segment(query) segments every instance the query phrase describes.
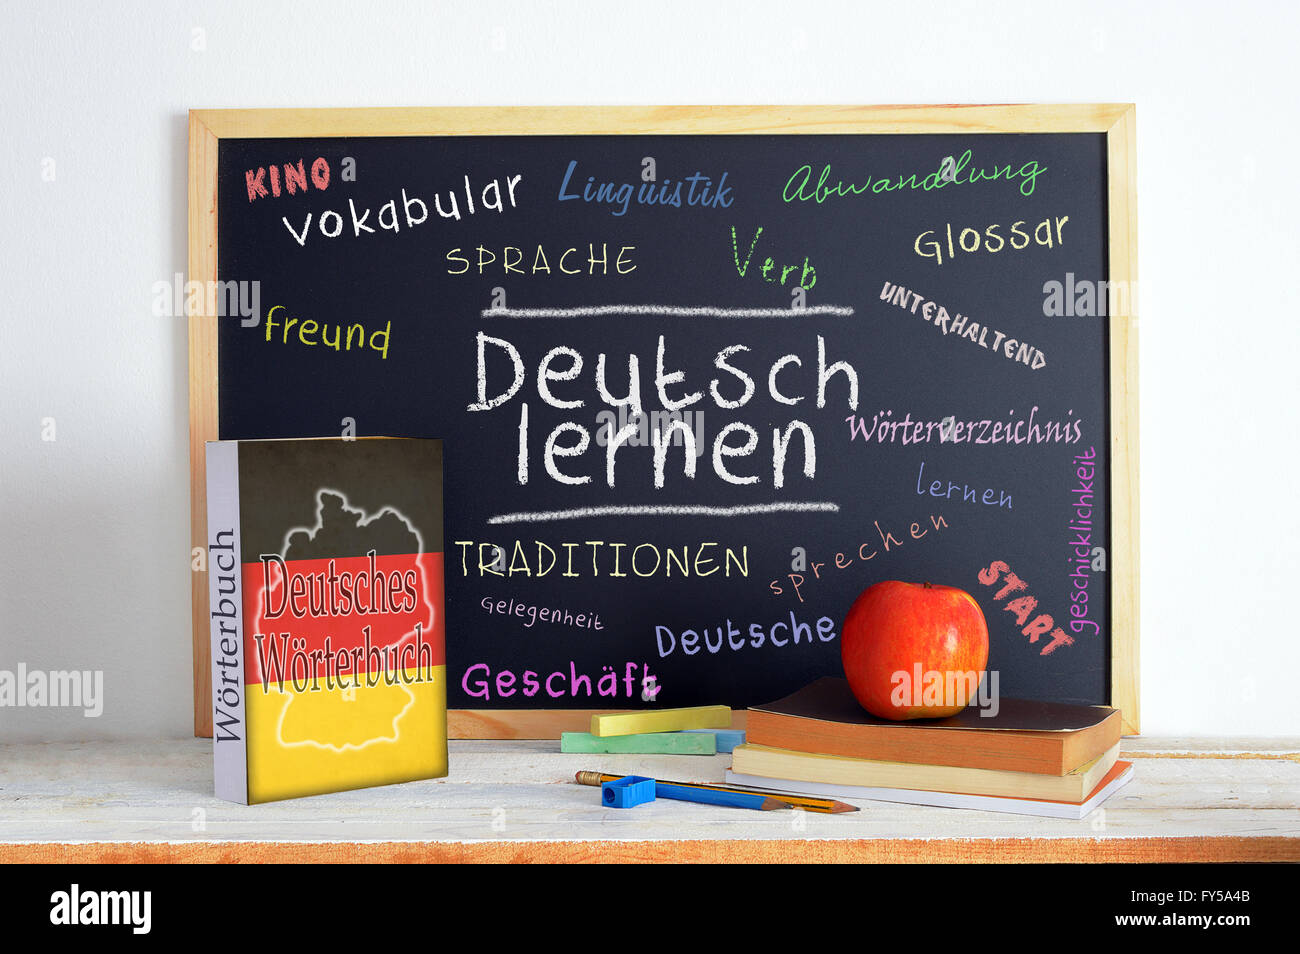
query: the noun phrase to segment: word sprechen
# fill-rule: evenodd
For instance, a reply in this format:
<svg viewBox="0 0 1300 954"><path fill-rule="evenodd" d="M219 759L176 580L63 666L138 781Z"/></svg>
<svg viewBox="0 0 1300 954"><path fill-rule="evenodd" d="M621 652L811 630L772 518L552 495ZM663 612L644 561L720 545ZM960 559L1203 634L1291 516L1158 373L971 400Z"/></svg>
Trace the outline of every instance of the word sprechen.
<svg viewBox="0 0 1300 954"><path fill-rule="evenodd" d="M816 335L816 355L783 354L764 369L745 369L746 344L733 344L716 352L712 366L720 373L708 381L688 382L685 370L673 370L665 335L658 336L653 386L662 408L675 412L705 400L706 392L720 411L745 409L763 382L772 400L781 405L826 408L828 385L837 378L836 387L845 391L849 409L857 409L859 390L858 373L847 361L828 362L824 337ZM629 423L604 437L604 481L614 489L620 448L635 444L643 408L640 356L634 353L619 361L616 383L605 352L596 357L593 383L597 399L615 409L626 409ZM529 381L522 354L511 341L477 332L477 400L467 406L469 412L491 412L512 402ZM573 412L586 407L587 398L572 396L572 385L590 364L577 349L561 344L548 351L537 363L533 381L538 399L551 408ZM591 472L582 472L577 460L592 446L592 433L586 425L570 420L556 425L542 442L541 463L550 480L566 485L583 485L594 481ZM744 421L732 421L719 428L712 442L711 467L718 478L732 485L758 484L762 479L745 461L760 447L760 431ZM794 436L800 437L803 476L815 478L816 453L814 433L806 421L796 418L772 428L770 438L771 484L778 490L785 485L787 460ZM678 447L685 478L696 477L696 436L687 420L676 419L651 434L654 488L663 489L669 449ZM517 479L522 486L530 481L535 436L530 433L528 401L519 401ZM514 370L510 383L498 392L503 379L498 376L489 386L488 348L496 352L495 369L504 368L503 356ZM766 423L769 419L765 409L760 415Z"/></svg>

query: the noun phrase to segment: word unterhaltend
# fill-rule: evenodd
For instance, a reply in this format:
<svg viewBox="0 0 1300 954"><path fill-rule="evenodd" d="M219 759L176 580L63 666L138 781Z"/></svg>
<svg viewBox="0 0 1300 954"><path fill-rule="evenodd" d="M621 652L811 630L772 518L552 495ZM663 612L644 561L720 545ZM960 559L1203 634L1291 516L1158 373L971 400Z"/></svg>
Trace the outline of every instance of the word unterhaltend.
<svg viewBox="0 0 1300 954"><path fill-rule="evenodd" d="M955 333L987 349L991 346L986 342L989 327L968 320L968 316L957 314L951 317L944 307L900 286L885 281L879 298L908 310L915 315L920 305L920 315L925 321L930 322L945 335ZM1046 365L1046 358L1040 350L998 331L994 331L994 339L991 349L995 354L1001 347L1005 357L1027 364L1036 371Z"/></svg>

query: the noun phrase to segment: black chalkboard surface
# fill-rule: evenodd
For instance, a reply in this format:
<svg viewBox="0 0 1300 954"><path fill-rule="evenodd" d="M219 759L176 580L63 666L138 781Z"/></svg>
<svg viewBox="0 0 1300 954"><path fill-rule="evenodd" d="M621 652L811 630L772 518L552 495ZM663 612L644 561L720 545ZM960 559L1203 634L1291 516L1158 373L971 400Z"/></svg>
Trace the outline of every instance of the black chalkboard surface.
<svg viewBox="0 0 1300 954"><path fill-rule="evenodd" d="M934 581L967 589L983 607L1002 695L1077 703L1112 703L1112 317L1108 143L1105 132L776 135L647 134L221 137L216 153L217 281L257 283L256 308L217 320L217 421L221 439L360 434L444 439L449 706L470 709L571 709L764 703L840 670L838 628L857 593L878 580Z"/></svg>

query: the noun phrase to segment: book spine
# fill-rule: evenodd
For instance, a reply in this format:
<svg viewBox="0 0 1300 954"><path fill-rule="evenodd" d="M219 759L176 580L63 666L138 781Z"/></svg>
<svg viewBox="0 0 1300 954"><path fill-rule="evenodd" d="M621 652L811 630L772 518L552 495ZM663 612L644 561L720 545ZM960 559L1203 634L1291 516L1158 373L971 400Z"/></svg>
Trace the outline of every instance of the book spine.
<svg viewBox="0 0 1300 954"><path fill-rule="evenodd" d="M209 442L206 446L207 524L212 697L213 709L213 747L215 796L248 805L247 764L247 726L245 700L244 629L239 493L239 445L235 442Z"/></svg>

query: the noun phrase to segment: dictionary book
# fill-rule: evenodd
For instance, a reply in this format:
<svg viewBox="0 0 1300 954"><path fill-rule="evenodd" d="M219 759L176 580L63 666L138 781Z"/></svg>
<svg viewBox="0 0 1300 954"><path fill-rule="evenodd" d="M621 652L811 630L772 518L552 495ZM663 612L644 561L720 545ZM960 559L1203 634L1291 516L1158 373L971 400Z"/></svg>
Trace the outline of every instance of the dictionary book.
<svg viewBox="0 0 1300 954"><path fill-rule="evenodd" d="M442 441L367 438L207 442L206 450L215 789L218 797L247 804L444 776L447 772L444 594L443 578Z"/></svg>

